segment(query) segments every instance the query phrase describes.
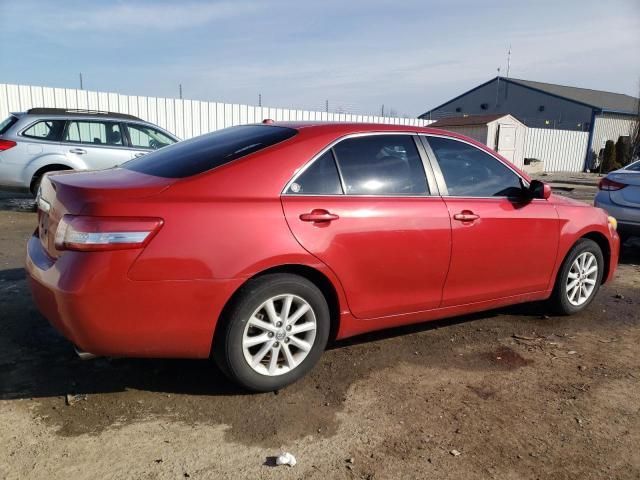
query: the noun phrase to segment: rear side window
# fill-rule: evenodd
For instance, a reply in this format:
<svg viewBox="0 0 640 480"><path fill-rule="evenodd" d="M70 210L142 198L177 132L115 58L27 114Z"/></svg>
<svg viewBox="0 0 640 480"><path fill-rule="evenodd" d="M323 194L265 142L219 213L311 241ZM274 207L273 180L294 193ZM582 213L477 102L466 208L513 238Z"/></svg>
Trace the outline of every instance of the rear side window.
<svg viewBox="0 0 640 480"><path fill-rule="evenodd" d="M516 197L522 194L522 184L519 176L497 159L476 147L457 140L439 137L429 137L428 142L435 154L446 183L449 195L464 197Z"/></svg>
<svg viewBox="0 0 640 480"><path fill-rule="evenodd" d="M149 126L137 124L127 124L127 126L132 147L138 148L151 149L155 150L175 143L175 141L160 131Z"/></svg>
<svg viewBox="0 0 640 480"><path fill-rule="evenodd" d="M284 127L265 125L247 125L228 128L177 143L132 160L122 165L124 168L146 174L168 178L183 178L198 174L225 164L288 139L296 135L297 130Z"/></svg>
<svg viewBox="0 0 640 480"><path fill-rule="evenodd" d="M23 132L21 136L44 140L59 141L62 135L65 123L65 120L44 120L34 124Z"/></svg>
<svg viewBox="0 0 640 480"><path fill-rule="evenodd" d="M336 145L334 151L345 185L347 195L427 195L428 191L425 173L420 156L412 136L403 134L389 134L358 137L346 139Z"/></svg>
<svg viewBox="0 0 640 480"><path fill-rule="evenodd" d="M18 120L18 118L12 115L8 117L0 123L0 135L1 135L7 132Z"/></svg>
<svg viewBox="0 0 640 480"><path fill-rule="evenodd" d="M123 146L123 138L121 128L118 123L108 122L78 121L70 121L65 134L64 141L73 143L92 144L98 145Z"/></svg>
<svg viewBox="0 0 640 480"><path fill-rule="evenodd" d="M307 194L316 195L334 195L343 193L339 175L334 159L333 152L329 150L311 164L290 186L286 193L301 195Z"/></svg>

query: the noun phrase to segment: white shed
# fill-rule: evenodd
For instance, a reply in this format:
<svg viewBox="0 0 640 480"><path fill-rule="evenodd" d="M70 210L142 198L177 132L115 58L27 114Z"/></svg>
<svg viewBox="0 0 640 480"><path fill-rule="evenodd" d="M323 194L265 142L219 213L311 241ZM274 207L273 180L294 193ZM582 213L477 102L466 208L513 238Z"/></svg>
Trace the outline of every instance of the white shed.
<svg viewBox="0 0 640 480"><path fill-rule="evenodd" d="M493 114L491 115L472 115L443 118L429 125L430 128L440 128L470 137L486 145L519 167L524 167L524 155L527 126L509 114Z"/></svg>

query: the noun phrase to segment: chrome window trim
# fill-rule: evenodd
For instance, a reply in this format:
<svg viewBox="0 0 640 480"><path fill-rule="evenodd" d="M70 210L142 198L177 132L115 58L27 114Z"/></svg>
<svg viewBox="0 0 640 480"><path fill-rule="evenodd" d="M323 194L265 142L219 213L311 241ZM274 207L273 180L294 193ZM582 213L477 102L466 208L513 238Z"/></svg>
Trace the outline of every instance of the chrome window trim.
<svg viewBox="0 0 640 480"><path fill-rule="evenodd" d="M417 134L423 138L423 141L438 182L439 187L442 183L443 191L442 196L449 198L468 199L514 199L514 197L504 196L492 196L488 197L484 196L463 196L449 195L447 185L441 170L435 153L428 142L428 137L434 137L443 138L464 143L488 155L507 168L519 178L524 187L530 187L530 182L524 178L510 165L500 159L493 154L485 150L478 147L471 142L444 134L421 133ZM542 200L546 202L546 199L530 199L533 200Z"/></svg>
<svg viewBox="0 0 640 480"><path fill-rule="evenodd" d="M437 188L432 188L436 185L431 185L429 175L422 154L415 138L418 133L414 131L373 131L367 132L350 133L336 139L327 145L301 167L295 171L292 177L286 184L280 195L300 197L317 197L382 198L427 198L439 196ZM412 137L421 160L429 192L423 195L380 194L380 195L369 194L357 195L346 193L346 187L338 161L333 148L340 142L347 139L380 135L404 135ZM290 187L314 162L329 150L331 150L339 175L341 184L344 194L311 194L287 193Z"/></svg>

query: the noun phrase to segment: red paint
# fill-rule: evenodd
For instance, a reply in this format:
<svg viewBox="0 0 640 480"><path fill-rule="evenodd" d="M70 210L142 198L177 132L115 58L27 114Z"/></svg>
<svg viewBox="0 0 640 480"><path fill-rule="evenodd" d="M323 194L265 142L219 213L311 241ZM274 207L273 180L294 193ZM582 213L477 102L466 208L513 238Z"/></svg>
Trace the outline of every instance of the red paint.
<svg viewBox="0 0 640 480"><path fill-rule="evenodd" d="M39 230L29 242L26 266L38 308L67 337L85 351L105 355L203 358L209 355L218 318L227 301L247 279L271 268L301 265L323 274L334 287L340 307L338 338L378 329L472 312L550 296L558 267L573 244L584 235L598 236L609 248L608 280L617 266L619 240L602 210L554 195L517 206L505 199L470 199L439 197L321 197L282 196L281 191L297 170L332 141L350 133L384 131L444 134L442 130L384 125L353 124L287 125L300 130L293 139L197 176L179 180L154 177L121 169L93 172L49 175L43 183L42 198L52 206L47 216L41 213ZM80 216L91 224L95 217L146 219L161 219L162 224L144 245L105 251L57 251L54 241L58 225L64 215ZM452 133L452 138L462 138L496 155L476 142Z"/></svg>

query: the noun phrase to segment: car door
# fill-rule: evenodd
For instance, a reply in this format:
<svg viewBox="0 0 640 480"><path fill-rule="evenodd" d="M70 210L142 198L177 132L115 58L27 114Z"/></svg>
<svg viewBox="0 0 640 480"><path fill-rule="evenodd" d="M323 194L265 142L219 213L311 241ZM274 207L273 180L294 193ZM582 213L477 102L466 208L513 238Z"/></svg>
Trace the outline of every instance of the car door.
<svg viewBox="0 0 640 480"><path fill-rule="evenodd" d="M79 119L67 121L62 143L64 154L77 161L83 162L89 169L104 169L117 166L131 159L131 154L126 145L121 124L117 122Z"/></svg>
<svg viewBox="0 0 640 480"><path fill-rule="evenodd" d="M371 318L438 308L441 301L442 289L449 264L451 234L449 215L445 204L437 192L434 180L427 182L422 157L415 137L408 134L377 134L354 136L340 140L320 154L286 186L282 202L289 227L300 244L332 269L343 286L351 312L358 318Z"/></svg>
<svg viewBox="0 0 640 480"><path fill-rule="evenodd" d="M160 130L145 124L131 123L126 124L131 152L131 158L135 158L177 142Z"/></svg>
<svg viewBox="0 0 640 480"><path fill-rule="evenodd" d="M523 195L526 184L514 170L487 151L464 141L444 136L431 135L423 137L429 155L434 161L434 170L452 221L452 246L450 267L443 291L443 306L452 306L542 291L548 287L555 264L559 238L559 219L554 206L544 199L530 199Z"/></svg>

